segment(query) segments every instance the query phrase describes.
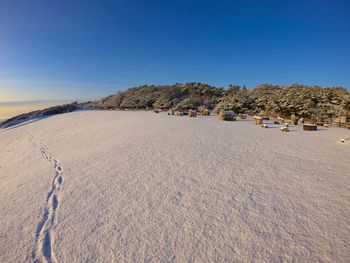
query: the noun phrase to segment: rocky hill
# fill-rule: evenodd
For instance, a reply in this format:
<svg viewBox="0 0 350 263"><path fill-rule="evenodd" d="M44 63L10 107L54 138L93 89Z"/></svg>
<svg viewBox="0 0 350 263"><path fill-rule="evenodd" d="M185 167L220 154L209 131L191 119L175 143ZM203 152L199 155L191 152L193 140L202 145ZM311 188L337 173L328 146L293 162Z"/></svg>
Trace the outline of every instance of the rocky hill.
<svg viewBox="0 0 350 263"><path fill-rule="evenodd" d="M212 109L216 107L233 110L237 112L265 113L272 115L277 115L288 116L292 114L307 118L313 116L321 118L333 118L342 115L350 116L350 93L345 89L341 87L330 87L308 86L295 84L291 86L282 86L267 84L260 85L250 90L243 87L230 85L228 89L215 87L205 84L192 82L192 83L170 85L168 86L143 86L132 88L127 90L91 103L91 105L101 109L168 109L172 108L185 110L188 109L195 109L201 106L205 106Z"/></svg>

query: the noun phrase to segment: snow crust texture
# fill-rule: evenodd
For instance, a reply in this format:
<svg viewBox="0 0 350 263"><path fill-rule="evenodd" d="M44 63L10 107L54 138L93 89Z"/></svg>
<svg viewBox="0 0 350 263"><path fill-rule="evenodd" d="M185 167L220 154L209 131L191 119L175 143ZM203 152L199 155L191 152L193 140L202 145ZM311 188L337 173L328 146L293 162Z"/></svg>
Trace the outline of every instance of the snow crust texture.
<svg viewBox="0 0 350 263"><path fill-rule="evenodd" d="M220 121L216 116L191 118L170 116L148 112L81 111L51 117L22 126L0 131L0 262L347 262L350 257L350 142L341 143L340 139L350 137L349 130L337 128L320 128L315 132L304 132L300 126L290 126L290 133L281 133L278 125L270 123L268 130L257 126L250 119L231 122Z"/></svg>

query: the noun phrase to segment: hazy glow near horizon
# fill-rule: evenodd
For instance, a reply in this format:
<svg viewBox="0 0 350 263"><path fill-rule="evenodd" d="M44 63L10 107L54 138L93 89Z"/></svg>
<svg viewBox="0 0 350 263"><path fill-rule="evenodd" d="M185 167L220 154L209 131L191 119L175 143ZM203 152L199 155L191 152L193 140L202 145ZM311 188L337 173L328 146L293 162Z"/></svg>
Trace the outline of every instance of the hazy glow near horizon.
<svg viewBox="0 0 350 263"><path fill-rule="evenodd" d="M59 100L70 100L74 101L78 99L79 100L88 100L100 98L98 96L90 99L91 95L90 96L86 95L82 89L79 89L70 87L68 88L64 86L56 85L55 89L51 89L52 84L48 85L45 89L42 84L40 85L31 84L31 82L21 85L16 86L14 85L10 88L2 86L1 81L0 82L0 103L5 102L31 101L36 101Z"/></svg>
<svg viewBox="0 0 350 263"><path fill-rule="evenodd" d="M0 104L0 121L6 119L25 113L32 111L43 109L49 107L67 103L67 101L36 101L38 102L33 102L13 103L6 103Z"/></svg>
<svg viewBox="0 0 350 263"><path fill-rule="evenodd" d="M262 83L287 84L298 83L312 85L350 87L350 33L350 1L342 0L332 1L276 0L226 1L164 1L160 0L138 1L114 1L106 3L88 0L83 2L63 0L59 1L0 1L0 34L1 38L0 59L0 101L63 99L74 99L89 100L112 94L130 87L145 84L170 84L196 81L226 87L230 84L244 85L250 88Z"/></svg>

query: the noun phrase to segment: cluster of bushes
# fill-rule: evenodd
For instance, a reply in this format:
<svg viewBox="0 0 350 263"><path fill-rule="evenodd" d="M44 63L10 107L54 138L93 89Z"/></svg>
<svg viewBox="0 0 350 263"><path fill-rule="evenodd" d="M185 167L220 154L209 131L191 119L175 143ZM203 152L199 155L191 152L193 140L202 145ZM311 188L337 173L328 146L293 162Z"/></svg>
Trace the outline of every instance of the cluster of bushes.
<svg viewBox="0 0 350 263"><path fill-rule="evenodd" d="M100 100L93 102L92 105L98 108L105 109L169 109L173 108L180 109L193 109L203 105L213 108L217 104L224 93L224 89L213 87L209 85L200 83L188 83L186 84L178 84L166 86L161 86L147 85L129 89L123 92L119 92L118 94L109 96Z"/></svg>
<svg viewBox="0 0 350 263"><path fill-rule="evenodd" d="M290 116L292 114L307 118L314 116L321 118L333 118L337 116L350 114L350 94L346 89L339 87L324 87L299 85L295 84L291 86L283 86L264 84L250 90L248 90L237 86L233 86L229 88L218 104L218 107L232 109L238 112L245 112L262 113L272 115Z"/></svg>
<svg viewBox="0 0 350 263"><path fill-rule="evenodd" d="M135 109L139 110L158 109L176 109L181 110L196 109L202 106L212 109L216 107L234 111L238 113L262 113L273 115L289 116L293 114L307 118L312 116L316 116L322 118L332 118L337 116L350 114L350 94L346 89L339 87L330 87L308 86L295 84L291 86L282 86L267 84L260 85L250 90L240 86L230 85L227 89L215 87L205 84L192 82L191 83L162 86L147 85L129 89L91 103L92 106L102 109Z"/></svg>

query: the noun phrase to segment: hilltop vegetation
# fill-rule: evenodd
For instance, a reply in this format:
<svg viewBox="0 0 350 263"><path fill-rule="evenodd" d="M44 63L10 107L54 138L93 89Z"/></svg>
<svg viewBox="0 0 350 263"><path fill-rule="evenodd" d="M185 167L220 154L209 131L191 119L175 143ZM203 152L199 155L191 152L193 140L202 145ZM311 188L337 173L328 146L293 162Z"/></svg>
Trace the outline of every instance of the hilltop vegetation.
<svg viewBox="0 0 350 263"><path fill-rule="evenodd" d="M94 106L103 109L151 109L155 108L160 109L168 109L172 108L187 109L196 108L202 105L206 105L209 107L215 107L224 93L224 89L210 86L210 85L198 83L189 83L187 84L179 84L168 86L161 86L147 85L129 89L123 92L119 92L118 94L109 96L93 103Z"/></svg>
<svg viewBox="0 0 350 263"><path fill-rule="evenodd" d="M324 87L299 85L295 84L291 86L281 86L268 84L264 84L250 90L240 86L230 85L228 89L220 88L200 83L191 82L191 83L162 86L146 85L129 89L96 101L80 104L75 103L48 108L43 110L35 111L19 115L0 123L0 128L5 128L35 118L43 117L73 111L79 108L86 108L86 106L91 106L98 109L115 110L144 110L159 109L163 110L174 109L180 110L197 109L200 107L205 107L209 109L221 108L227 110L232 110L237 113L262 114L267 114L271 116L278 116L287 117L293 114L302 117L309 118L313 116L319 119L327 119L342 116L350 117L350 93L345 89L341 87Z"/></svg>
<svg viewBox="0 0 350 263"><path fill-rule="evenodd" d="M17 116L13 117L2 122L0 122L0 128L7 128L21 123L30 120L46 117L53 115L65 113L74 111L83 106L76 104L78 103L69 103L71 104L67 104L50 107L45 109L41 110L32 111L27 113L21 114Z"/></svg>
<svg viewBox="0 0 350 263"><path fill-rule="evenodd" d="M274 115L288 116L292 114L307 118L312 116L316 116L322 118L331 118L342 115L350 115L350 93L345 89L341 87L330 87L308 86L295 84L291 86L282 86L267 84L260 85L250 90L240 86L230 85L228 89L219 88L205 84L192 82L191 83L162 86L147 85L129 89L91 103L95 107L102 109L161 109L165 110L173 108L182 110L195 109L201 106L205 106L211 109L217 107L244 113L264 113Z"/></svg>

